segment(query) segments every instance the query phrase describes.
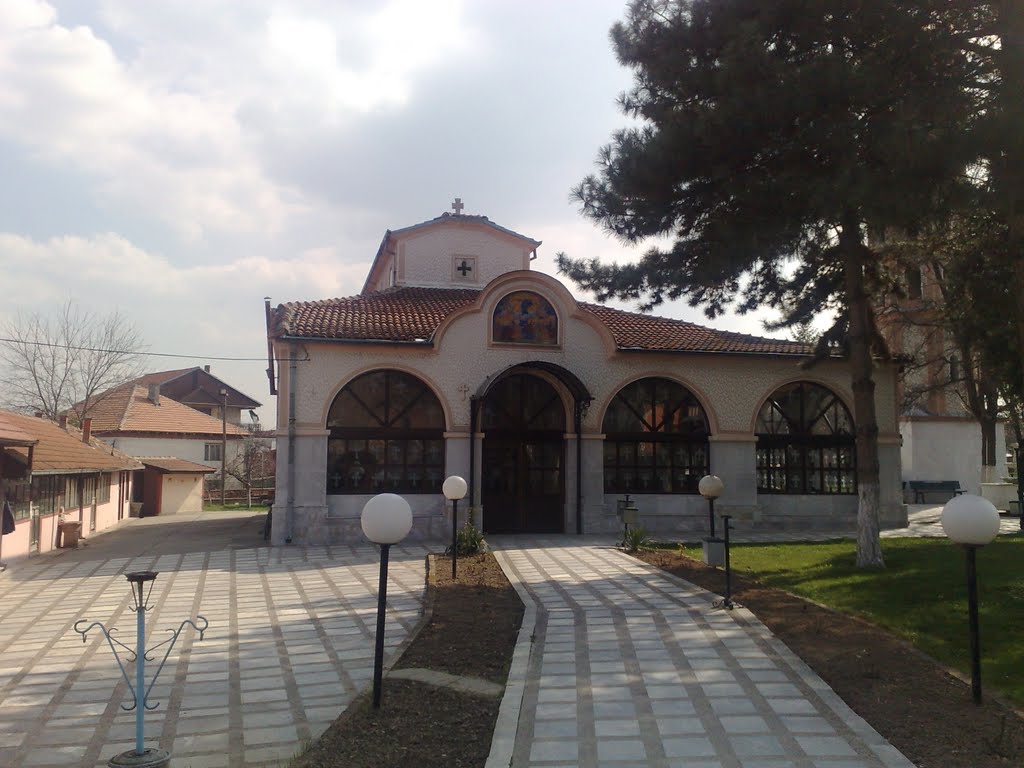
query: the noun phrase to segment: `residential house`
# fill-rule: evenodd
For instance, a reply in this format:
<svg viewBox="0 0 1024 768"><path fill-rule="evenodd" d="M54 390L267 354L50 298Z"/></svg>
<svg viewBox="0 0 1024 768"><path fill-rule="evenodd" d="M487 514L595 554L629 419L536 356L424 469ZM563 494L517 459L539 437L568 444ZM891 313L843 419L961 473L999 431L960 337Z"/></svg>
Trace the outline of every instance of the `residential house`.
<svg viewBox="0 0 1024 768"><path fill-rule="evenodd" d="M0 410L0 498L4 497L12 503L17 529L3 538L3 559L8 560L53 549L56 544L58 517L63 513L64 520L81 522L83 536L112 527L129 515L133 473L142 469L142 464L91 436L88 424L83 431L36 417Z"/></svg>
<svg viewBox="0 0 1024 768"><path fill-rule="evenodd" d="M619 503L627 494L636 502L644 528L659 533L705 532L708 504L698 493L698 480L710 471L722 477L726 489L715 507L745 529L855 528L858 505L851 378L846 361L834 357L805 370L808 345L717 330L688 322L579 302L557 278L530 269L541 243L478 216L458 212L385 233L359 296L266 306L272 394L278 394L277 492L273 518L273 542L361 541L359 515L368 498L385 491L401 494L414 508L414 536L445 536L450 509L440 491L445 476L462 475L471 489L460 509L487 532L620 532ZM883 525L904 525L907 516L900 495L900 444L896 406L896 365L880 363L876 372Z"/></svg>

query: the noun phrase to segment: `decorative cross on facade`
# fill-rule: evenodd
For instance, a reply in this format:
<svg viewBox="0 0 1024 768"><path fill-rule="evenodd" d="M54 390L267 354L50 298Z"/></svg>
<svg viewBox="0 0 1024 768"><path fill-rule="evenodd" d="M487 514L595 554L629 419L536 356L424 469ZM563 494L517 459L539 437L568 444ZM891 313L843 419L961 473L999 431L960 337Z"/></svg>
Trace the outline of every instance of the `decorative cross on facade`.
<svg viewBox="0 0 1024 768"><path fill-rule="evenodd" d="M472 272L472 267L464 258L460 265L455 269L463 276L461 277L466 277L467 273Z"/></svg>
<svg viewBox="0 0 1024 768"><path fill-rule="evenodd" d="M462 394L462 399L464 402L469 391L469 387L464 383L459 386L458 391Z"/></svg>
<svg viewBox="0 0 1024 768"><path fill-rule="evenodd" d="M455 212L456 215L460 215L464 207L460 197L456 197L451 207Z"/></svg>

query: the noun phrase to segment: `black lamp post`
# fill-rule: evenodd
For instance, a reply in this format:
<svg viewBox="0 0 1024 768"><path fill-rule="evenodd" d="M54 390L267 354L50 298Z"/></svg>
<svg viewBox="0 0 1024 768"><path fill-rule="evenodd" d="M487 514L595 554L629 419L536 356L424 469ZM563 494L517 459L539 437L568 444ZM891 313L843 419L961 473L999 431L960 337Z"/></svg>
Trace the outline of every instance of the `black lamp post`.
<svg viewBox="0 0 1024 768"><path fill-rule="evenodd" d="M986 499L973 495L964 494L951 500L944 506L941 517L941 524L946 535L955 543L959 544L965 549L967 577L972 685L972 697L975 704L980 706L982 699L976 561L976 550L989 543L998 535L1000 523L998 510Z"/></svg>
<svg viewBox="0 0 1024 768"><path fill-rule="evenodd" d="M395 494L385 493L373 497L364 506L361 516L361 524L364 534L372 541L381 546L381 560L379 580L373 680L373 708L380 708L382 688L382 672L386 607L387 572L390 546L402 540L412 528L412 514L411 507L405 499Z"/></svg>
<svg viewBox="0 0 1024 768"><path fill-rule="evenodd" d="M457 509L458 501L466 496L468 487L466 482L462 477L453 475L448 477L443 483L442 490L446 499L451 500L453 505L452 512L452 540L451 544L452 560L452 577L454 581L457 577Z"/></svg>
<svg viewBox="0 0 1024 768"><path fill-rule="evenodd" d="M722 565L722 541L715 536L715 524L714 503L724 490L724 483L718 476L709 474L701 478L698 485L698 491L708 502L709 528L709 535L704 540L704 562L709 565Z"/></svg>

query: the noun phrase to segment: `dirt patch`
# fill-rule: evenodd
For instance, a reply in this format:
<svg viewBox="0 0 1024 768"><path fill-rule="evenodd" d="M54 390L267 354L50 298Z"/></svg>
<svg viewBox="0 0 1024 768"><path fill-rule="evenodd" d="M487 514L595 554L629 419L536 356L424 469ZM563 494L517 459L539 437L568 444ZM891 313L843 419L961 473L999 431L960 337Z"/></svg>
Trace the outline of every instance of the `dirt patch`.
<svg viewBox="0 0 1024 768"><path fill-rule="evenodd" d="M417 682L384 679L381 709L372 709L369 692L358 698L306 753L292 762L293 768L350 768L363 766L377 768L466 768L485 765L501 698L477 696ZM428 619L394 667L428 669L505 683L523 612L523 605L491 554L458 558L458 580L451 580L451 560L431 556L428 581Z"/></svg>
<svg viewBox="0 0 1024 768"><path fill-rule="evenodd" d="M865 621L840 614L777 589L733 577L733 599L754 613L768 628L819 675L853 709L920 768L1000 768L1024 766L1024 721L1011 710L988 696L980 708L972 704L969 685L899 638ZM642 552L642 560L717 594L725 593L724 572L674 552Z"/></svg>

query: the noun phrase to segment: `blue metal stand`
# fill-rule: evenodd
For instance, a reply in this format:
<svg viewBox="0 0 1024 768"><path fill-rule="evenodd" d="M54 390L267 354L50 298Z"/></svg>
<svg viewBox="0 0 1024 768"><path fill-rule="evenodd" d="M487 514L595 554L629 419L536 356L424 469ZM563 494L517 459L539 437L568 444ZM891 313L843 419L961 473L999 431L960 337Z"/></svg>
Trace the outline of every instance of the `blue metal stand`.
<svg viewBox="0 0 1024 768"><path fill-rule="evenodd" d="M131 704L121 704L124 711L136 710L136 743L134 752L125 752L110 760L110 765L157 766L169 764L170 755L162 750L143 748L145 710L155 710L159 704L149 704L149 695L183 629L187 626L191 626L198 631L200 641L209 624L205 617L197 616L198 624L190 619L183 620L176 630L169 630L172 636L149 649L145 647L145 614L149 610L148 601L158 572L145 571L125 574L132 587L133 606L129 609L136 613L136 648L132 649L112 636L117 628L109 629L102 623L82 620L75 623L74 631L81 635L84 644L90 631L97 629L103 634L109 645L131 695ZM167 649L147 687L145 680L146 675L145 662L155 660L151 653L164 645ZM118 651L118 647L130 654L126 662L136 664L134 686Z"/></svg>

